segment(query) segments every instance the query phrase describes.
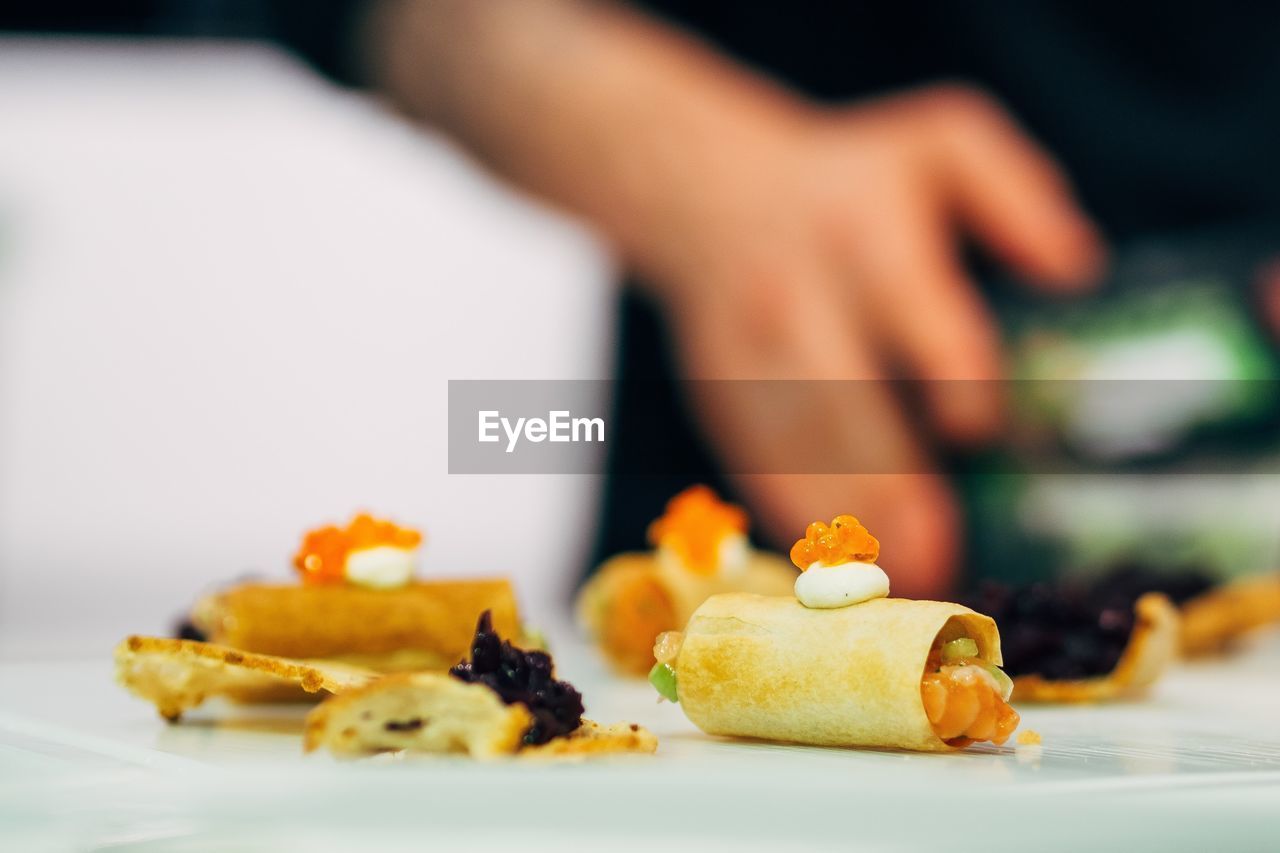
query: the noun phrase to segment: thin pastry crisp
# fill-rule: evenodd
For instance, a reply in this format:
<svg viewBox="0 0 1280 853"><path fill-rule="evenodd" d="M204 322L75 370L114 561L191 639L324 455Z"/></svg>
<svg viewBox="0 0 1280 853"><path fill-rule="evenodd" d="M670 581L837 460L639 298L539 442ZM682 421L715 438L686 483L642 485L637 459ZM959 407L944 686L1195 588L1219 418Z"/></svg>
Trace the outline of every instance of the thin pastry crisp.
<svg viewBox="0 0 1280 853"><path fill-rule="evenodd" d="M309 713L306 723L305 750L326 749L339 757L356 757L380 752L404 750L437 754L464 754L478 759L506 756L557 758L623 753L653 753L658 741L649 731L633 723L605 726L586 720L571 732L538 745L525 745L523 738L533 719L523 704L504 704L495 692L480 684L468 684L438 673L406 673L389 676L326 701Z"/></svg>
<svg viewBox="0 0 1280 853"><path fill-rule="evenodd" d="M1268 625L1280 624L1280 573L1270 573L1236 580L1211 589L1183 603L1181 607L1181 649L1183 654L1190 657L1221 652L1247 633Z"/></svg>
<svg viewBox="0 0 1280 853"><path fill-rule="evenodd" d="M487 613L478 621L469 659L452 668L448 674L424 673L391 675L321 704L307 717L305 747L309 751L323 747L342 757L401 750L431 753L461 753L480 758L508 755L555 758L622 752L652 753L658 744L654 736L636 724L604 726L582 719L582 698L571 685L554 677L552 660L545 652L515 648L496 633Z"/></svg>
<svg viewBox="0 0 1280 853"><path fill-rule="evenodd" d="M134 694L152 703L166 720L177 723L185 712L218 695L234 699L280 686L307 692L333 694L306 717L303 744L306 752L325 747L343 758L393 750L461 754L479 758L516 755L526 758L567 759L621 753L653 753L658 740L638 724L602 725L582 718L582 698L572 686L553 677L551 658L543 651L519 649L500 639L487 612L478 620L470 657L446 673L406 673L386 675L337 664L299 661L241 651L194 640L129 636L115 650L117 680Z"/></svg>
<svg viewBox="0 0 1280 853"><path fill-rule="evenodd" d="M1014 698L1021 702L1088 702L1137 697L1153 685L1178 655L1182 620L1173 595L1185 595L1186 586L1201 582L1189 576L1165 578L1167 591L1150 591L1162 578L1135 566L1126 566L1093 579L1067 578L1054 583L1041 582L1017 587L987 582L967 604L996 618L1004 637L1006 668L1014 683Z"/></svg>
<svg viewBox="0 0 1280 853"><path fill-rule="evenodd" d="M340 756L355 756L406 749L437 753L461 753L481 758L515 753L533 719L524 705L505 705L495 693L481 685L467 684L441 673L404 673L389 675L362 688L324 702L308 714L305 726L304 749L309 752L323 747Z"/></svg>
<svg viewBox="0 0 1280 853"><path fill-rule="evenodd" d="M1139 598L1134 607L1134 625L1128 641L1115 668L1105 675L1078 679L1051 679L1035 674L1013 676L1013 699L1021 702L1076 703L1101 701L1139 695L1157 681L1160 676L1177 656L1179 639L1179 612L1162 593L1147 593Z"/></svg>
<svg viewBox="0 0 1280 853"><path fill-rule="evenodd" d="M282 695L327 693L334 694L368 683L378 677L376 672L329 662L302 661L251 653L199 641L133 635L117 645L114 655L117 681L132 693L154 704L161 716L172 722L210 697L223 696L235 701L262 701Z"/></svg>
<svg viewBox="0 0 1280 853"><path fill-rule="evenodd" d="M1280 623L1280 572L1266 572L1223 581L1213 571L1202 565L1191 564L1173 565L1166 563L1126 560L1115 565L1085 584L1087 601L1106 610L1127 599L1135 602L1142 593L1157 592L1164 594L1179 611L1181 618L1180 646L1183 657L1193 657L1227 651L1238 640L1257 629ZM1069 588L1073 581L1067 580L1062 585Z"/></svg>

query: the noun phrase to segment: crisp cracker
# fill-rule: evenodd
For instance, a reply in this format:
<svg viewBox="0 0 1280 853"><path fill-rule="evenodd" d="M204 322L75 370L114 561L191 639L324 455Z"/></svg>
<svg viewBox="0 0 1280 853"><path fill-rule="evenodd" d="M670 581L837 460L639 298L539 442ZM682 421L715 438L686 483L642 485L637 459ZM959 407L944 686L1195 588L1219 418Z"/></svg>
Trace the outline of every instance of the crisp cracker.
<svg viewBox="0 0 1280 853"><path fill-rule="evenodd" d="M528 758L569 758L613 754L651 754L657 751L658 743L657 737L643 727L633 723L619 723L604 725L584 719L580 728L562 737L555 738L542 745L527 747L521 751L520 756Z"/></svg>
<svg viewBox="0 0 1280 853"><path fill-rule="evenodd" d="M461 753L482 759L511 754L520 748L521 740L533 719L524 705L507 705L487 686L467 683L440 673L410 673L390 675L324 702L306 716L304 749L309 752L322 747L343 758L404 749L435 753Z"/></svg>
<svg viewBox="0 0 1280 853"><path fill-rule="evenodd" d="M1141 693L1156 681L1178 654L1179 636L1179 612L1166 596L1160 593L1146 593L1135 602L1135 624L1128 642L1114 670L1106 675L1094 678L1074 680L1050 680L1037 675L1018 676L1013 679L1014 687L1011 699L1016 702L1083 703L1109 700Z"/></svg>
<svg viewBox="0 0 1280 853"><path fill-rule="evenodd" d="M211 696L224 696L241 701L261 701L268 698L291 698L298 693L313 694L320 692L337 693L364 684L378 676L372 671L339 663L302 661L242 651L219 645L191 640L131 635L115 648L116 680L136 695L153 703L161 715L172 723Z"/></svg>
<svg viewBox="0 0 1280 853"><path fill-rule="evenodd" d="M307 715L304 747L308 752L324 747L342 758L398 750L438 754L463 754L483 759L511 756L554 759L617 753L653 753L658 739L638 725L620 724L605 727L585 719L579 730L537 746L523 746L522 739L534 719L521 703L506 704L486 685L467 683L439 673L394 674L327 700Z"/></svg>
<svg viewBox="0 0 1280 853"><path fill-rule="evenodd" d="M1184 655L1190 657L1221 652L1245 634L1263 626L1280 623L1280 573L1271 573L1236 580L1208 591L1182 604L1181 648Z"/></svg>

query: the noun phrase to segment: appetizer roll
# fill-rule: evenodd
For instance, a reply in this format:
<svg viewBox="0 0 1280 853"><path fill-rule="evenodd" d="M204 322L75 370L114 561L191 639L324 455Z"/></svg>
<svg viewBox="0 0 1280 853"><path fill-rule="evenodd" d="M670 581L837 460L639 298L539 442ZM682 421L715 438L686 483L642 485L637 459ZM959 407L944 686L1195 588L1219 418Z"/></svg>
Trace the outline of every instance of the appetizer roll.
<svg viewBox="0 0 1280 853"><path fill-rule="evenodd" d="M775 596L789 592L797 574L780 556L752 549L747 539L747 516L741 508L721 502L711 489L695 485L670 500L664 515L650 524L649 537L653 551L620 554L608 560L582 589L577 604L580 621L615 670L641 676L653 665L652 647L657 634L683 626L697 607L711 595L737 590Z"/></svg>
<svg viewBox="0 0 1280 853"><path fill-rule="evenodd" d="M337 660L386 672L447 668L465 656L478 615L489 611L496 629L509 636L519 636L520 628L515 597L510 583L504 579L416 581L413 577L421 533L362 513L345 526L326 526L307 532L294 558L301 584L246 583L221 591L200 601L192 611L184 636L251 652L295 658Z"/></svg>
<svg viewBox="0 0 1280 853"><path fill-rule="evenodd" d="M958 604L886 598L888 580L874 562L879 546L852 517L842 516L813 537L831 536L830 541L800 552L807 570L796 583L798 597L770 597L747 594L721 594L708 599L696 610L684 631L659 637L651 679L666 698L679 702L689 720L708 733L820 745L896 748L943 752L981 741L1004 742L1016 728L1020 717L1007 703L1012 684L1002 671L999 634L993 620Z"/></svg>
<svg viewBox="0 0 1280 853"><path fill-rule="evenodd" d="M370 589L353 585L244 584L228 589L200 601L191 615L193 624L211 642L247 651L293 658L339 660L383 671L406 671L447 668L466 655L478 614L490 610L496 628L509 636L519 636L519 623L514 592L506 579L415 581L394 589Z"/></svg>

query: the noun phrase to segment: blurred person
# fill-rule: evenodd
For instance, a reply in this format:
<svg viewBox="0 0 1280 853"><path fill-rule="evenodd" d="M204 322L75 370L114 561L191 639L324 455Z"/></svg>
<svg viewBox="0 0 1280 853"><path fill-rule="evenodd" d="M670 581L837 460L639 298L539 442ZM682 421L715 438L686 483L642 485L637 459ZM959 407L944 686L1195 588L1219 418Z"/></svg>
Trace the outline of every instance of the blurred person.
<svg viewBox="0 0 1280 853"><path fill-rule="evenodd" d="M998 435L1002 412L994 380L1004 375L999 329L969 261L998 262L1033 289L1070 296L1096 284L1106 264L1103 234L1116 238L1280 212L1280 177L1269 161L1280 140L1280 120L1270 101L1280 79L1280 10L1262 6L1215 16L1190 3L1000 2L930 3L661 0L632 3L573 0L381 0L377 2L189 4L130 5L137 29L258 34L281 39L338 79L380 89L405 113L444 129L507 179L585 218L612 244L636 279L622 309L620 376L628 378L971 380L964 395L939 394L908 407L884 383L866 382L857 401L838 391L807 398L804 411L779 417L749 392L691 400L697 426L686 421L679 399L655 399L648 385L624 382L599 548L602 554L634 546L665 498L690 479L719 480L719 471L786 471L788 448L803 441L829 452L832 471L875 470L876 474L741 475L728 478L777 545L815 518L853 511L893 547L886 558L902 595L938 595L955 581L961 534L960 508L935 459L944 447L978 445ZM627 476L627 458L644 442L661 445L690 475L683 478ZM87 26L102 27L103 4L80 4ZM52 7L34 4L32 27L47 26ZM665 433L639 435L638 421Z"/></svg>
<svg viewBox="0 0 1280 853"><path fill-rule="evenodd" d="M961 233L973 235L1029 279L1048 289L1071 289L1093 281L1103 256L1097 230L1077 205L1060 168L996 102L975 88L949 83L852 104L824 105L723 56L689 35L619 5L570 2L476 4L439 2L388 4L373 21L371 66L376 77L411 112L449 129L503 174L585 216L615 245L670 329L679 374L696 379L878 379L892 374L933 379L993 380L1001 376L997 331L961 260ZM927 472L925 437L883 384L866 383L855 400L840 383L807 397L797 417L771 418L755 385L692 400L722 468L786 472L797 441L823 449L834 472L873 471L877 474L736 476L733 483L768 530L780 538L847 506L892 543L898 588L905 594L936 594L951 580L958 541L957 509L942 478ZM995 401L954 395L933 400L933 422L943 434L965 442L988 437L996 425ZM634 524L656 513L625 493L655 496L672 484L618 475L612 495L621 518ZM769 4L746 4L721 17L743 24ZM773 13L791 19L809 12L778 8ZM712 4L685 4L709 12Z"/></svg>
<svg viewBox="0 0 1280 853"><path fill-rule="evenodd" d="M624 373L722 378L976 380L964 392L924 400L924 418L904 408L884 384L866 384L854 401L839 383L794 418L770 418L751 391L690 400L717 461L704 470L786 470L789 448L802 441L828 449L832 471L874 470L901 474L736 476L730 479L775 537L849 506L892 542L896 588L907 594L937 594L954 579L960 527L958 508L944 479L926 472L938 443L980 443L997 433L1001 414L993 380L1004 375L997 325L965 259L971 245L1034 288L1068 295L1096 284L1105 262L1101 229L1118 238L1272 213L1280 194L1264 151L1278 136L1274 113L1250 98L1280 74L1260 33L1280 30L1280 16L1208 21L1191 5L1120 11L1101 4L956 4L651 2L667 24L624 5L568 2L475 4L421 0L388 3L372 21L368 69L408 112L448 129L499 172L590 219L616 246L640 283L623 319ZM630 545L674 484L626 475L625 454L650 434L617 448L603 553ZM652 404L640 385L622 414ZM1078 179L1086 205L1077 201L1067 174Z"/></svg>

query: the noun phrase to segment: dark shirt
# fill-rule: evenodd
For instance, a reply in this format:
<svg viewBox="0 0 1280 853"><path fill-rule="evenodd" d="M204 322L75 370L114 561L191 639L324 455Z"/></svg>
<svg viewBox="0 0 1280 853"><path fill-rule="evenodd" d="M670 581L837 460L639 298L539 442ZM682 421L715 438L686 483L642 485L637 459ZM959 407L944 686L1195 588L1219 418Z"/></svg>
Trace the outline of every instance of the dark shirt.
<svg viewBox="0 0 1280 853"><path fill-rule="evenodd" d="M353 84L361 80L352 38L358 19L371 0L0 0L0 31L58 34L114 35L136 37L167 37L240 38L272 41L290 49L336 81Z"/></svg>
<svg viewBox="0 0 1280 853"><path fill-rule="evenodd" d="M1113 239L1123 240L1140 233L1197 227L1212 221L1270 216L1280 208L1280 171L1274 164L1280 145L1280 5L1082 0L941 0L937 2L824 2L820 0L646 0L646 6L709 35L727 51L816 97L835 102L943 79L970 81L994 93L1065 166L1087 207Z"/></svg>

